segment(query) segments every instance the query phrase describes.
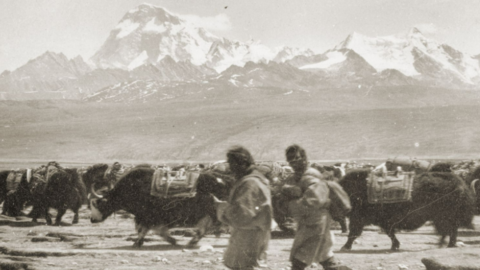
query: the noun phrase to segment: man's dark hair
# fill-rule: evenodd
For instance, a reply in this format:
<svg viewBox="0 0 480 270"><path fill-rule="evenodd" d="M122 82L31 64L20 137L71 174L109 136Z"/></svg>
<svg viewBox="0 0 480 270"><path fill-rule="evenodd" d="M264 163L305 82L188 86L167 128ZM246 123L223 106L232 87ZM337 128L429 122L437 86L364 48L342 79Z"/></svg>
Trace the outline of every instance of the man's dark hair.
<svg viewBox="0 0 480 270"><path fill-rule="evenodd" d="M231 148L230 148L227 153L227 159L235 162L239 164L242 164L248 166L255 164L255 162L252 156L248 150L244 147L242 146L235 146Z"/></svg>
<svg viewBox="0 0 480 270"><path fill-rule="evenodd" d="M296 144L295 144L288 146L285 153L286 155L287 160L289 159L287 158L294 156L298 153L302 159L307 160L306 152L303 148Z"/></svg>

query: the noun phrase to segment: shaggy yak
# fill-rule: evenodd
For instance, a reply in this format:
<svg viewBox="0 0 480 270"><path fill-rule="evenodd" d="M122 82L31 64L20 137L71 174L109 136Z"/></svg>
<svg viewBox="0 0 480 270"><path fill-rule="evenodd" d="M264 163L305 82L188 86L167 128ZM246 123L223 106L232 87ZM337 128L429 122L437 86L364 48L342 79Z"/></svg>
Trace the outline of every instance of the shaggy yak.
<svg viewBox="0 0 480 270"><path fill-rule="evenodd" d="M467 175L465 180L466 184L470 186L471 190L475 193L476 197L476 201L475 214L480 215L480 166L475 168L472 172Z"/></svg>
<svg viewBox="0 0 480 270"><path fill-rule="evenodd" d="M65 213L67 209L71 209L74 213L72 224L76 224L79 220L79 216L78 212L82 204L86 199L86 189L84 184L80 178L77 169L61 169L53 174L46 184L45 181L37 181L35 187L32 188L32 195L34 198L34 210L32 210L33 220L31 221L36 222L42 211L44 211L46 220L48 225L52 225L52 221L48 213L50 207L57 209L57 213L55 225L60 225L62 217Z"/></svg>
<svg viewBox="0 0 480 270"><path fill-rule="evenodd" d="M360 236L365 226L371 224L380 226L392 240L391 250L399 250L400 244L394 233L398 230L414 230L420 227L428 221L432 221L441 239L439 244L443 245L446 235L450 237L448 247L456 247L457 232L459 227L473 228L472 221L474 213L475 198L472 192L462 179L452 173L440 172L430 172L416 175L413 183L412 198L410 202L378 204L369 204L367 196L367 181L370 171L362 170L354 170L347 173L339 183L350 196L352 208L350 215L349 233L348 240L342 248L344 250L350 250L355 239Z"/></svg>
<svg viewBox="0 0 480 270"><path fill-rule="evenodd" d="M27 168L23 174L20 182L14 189L10 190L8 186L7 179L11 171L0 171L0 204L4 201L2 212L3 215L15 216L22 215L21 209L23 211L24 206L30 199L30 188L33 170ZM28 172L26 171L31 170Z"/></svg>
<svg viewBox="0 0 480 270"><path fill-rule="evenodd" d="M7 186L7 178L10 172L11 171L0 171L0 204L6 200L7 195L8 191ZM6 210L4 209L3 209L4 211Z"/></svg>
<svg viewBox="0 0 480 270"><path fill-rule="evenodd" d="M99 198L95 195L107 190L113 188L114 183L108 178L113 176L106 175L107 171L109 168L108 164L101 163L90 166L86 169L82 175L82 180L86 186L87 194L87 198ZM151 164L139 164L132 168L136 168L140 167L147 168L151 168ZM125 175L131 168L126 168L123 172Z"/></svg>
<svg viewBox="0 0 480 270"><path fill-rule="evenodd" d="M108 185L107 181L104 178L105 173L108 169L108 165L106 164L94 164L96 165L89 166L85 172L81 175L82 181L83 181L87 191L87 197L91 197L94 193L92 193L92 189L97 190L103 187L107 187Z"/></svg>
<svg viewBox="0 0 480 270"><path fill-rule="evenodd" d="M192 197L187 194L177 196L157 197L150 195L154 170L149 168L135 168L130 171L121 178L113 188L100 198L91 200L90 206L91 210L91 223L101 222L117 210L124 210L134 215L138 238L134 244L135 247L142 247L145 235L152 229L161 236L168 242L172 244L176 244L176 239L169 235L169 229L175 226L190 227L196 226L196 234L191 240L189 244L195 244L202 238L206 231L217 219L214 198L212 194L220 198L226 194L224 184L213 177L204 178L200 177L197 181L195 194Z"/></svg>

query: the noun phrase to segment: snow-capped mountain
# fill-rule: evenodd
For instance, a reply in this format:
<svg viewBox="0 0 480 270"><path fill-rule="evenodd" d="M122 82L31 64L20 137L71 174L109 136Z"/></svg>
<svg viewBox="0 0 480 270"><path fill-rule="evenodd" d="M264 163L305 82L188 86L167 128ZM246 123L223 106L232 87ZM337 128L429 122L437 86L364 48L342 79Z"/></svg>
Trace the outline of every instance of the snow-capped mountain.
<svg viewBox="0 0 480 270"><path fill-rule="evenodd" d="M162 82L181 81L199 81L204 80L206 76L218 74L213 69L209 68L204 65L194 65L189 61L182 61L176 62L168 55L165 57L155 65L150 64L146 64L138 67L134 69L130 72L132 78L137 79L152 79L156 81Z"/></svg>
<svg viewBox="0 0 480 270"><path fill-rule="evenodd" d="M6 71L0 74L0 99L73 98L91 97L87 100L135 100L135 95L127 92L138 93L138 98L148 95L156 96L156 100L163 100L165 95L174 97L216 87L243 88L274 87L282 90L300 90L313 91L324 88L338 88L368 86L398 86L411 85L460 89L480 89L480 55L473 56L463 53L448 45L439 43L426 37L416 27L406 33L380 37L368 37L358 33L352 33L335 47L320 54L315 54L312 50L287 47L270 48L257 41L234 41L216 36L186 20L162 8L147 4L143 4L125 14L103 45L87 63L80 57L69 59L61 53L47 52L13 71ZM129 96L128 98L108 99L114 96ZM144 86L145 92L139 91ZM167 93L161 89L169 89Z"/></svg>
<svg viewBox="0 0 480 270"><path fill-rule="evenodd" d="M257 41L250 40L246 42L232 41L225 38L220 38L178 16L173 14L162 8L147 4L143 4L128 12L111 32L104 44L90 60L101 68L118 68L131 70L145 64L155 65L168 55L175 61L189 61L194 65L205 65L214 69L218 72L222 72L232 65L242 66L248 62L267 62L271 60L282 62L300 54L309 56L314 53L310 50L285 47L277 50L273 50Z"/></svg>
<svg viewBox="0 0 480 270"><path fill-rule="evenodd" d="M213 42L221 39L213 35L202 28L198 28L177 16L160 7L147 4L143 4L128 12L111 32L109 36L103 45L95 54L91 59L99 68L112 68L133 69L144 64L151 64L155 65L168 55L175 61L189 61L196 65L200 65L206 62L206 56Z"/></svg>
<svg viewBox="0 0 480 270"><path fill-rule="evenodd" d="M91 72L91 68L86 64L80 56L69 60L64 54L60 53L47 52L34 59L12 72L6 71L0 75L0 91L5 92L18 92L16 93L27 92L31 93L40 92L48 92L65 91L75 85L78 78L82 77L89 72Z"/></svg>
<svg viewBox="0 0 480 270"><path fill-rule="evenodd" d="M248 62L244 67L232 66L222 73L218 78L218 80L223 80L236 87L274 87L288 89L295 89L299 90L304 89L311 89L317 85L321 79L320 77L305 71L300 70L288 64L282 63L277 63L272 61L268 63L260 63Z"/></svg>
<svg viewBox="0 0 480 270"><path fill-rule="evenodd" d="M295 48L284 46L285 47L280 47L276 49L276 56L271 60L278 63L280 63L285 62L294 58L303 56L304 57L310 57L316 54L311 49L307 49Z"/></svg>
<svg viewBox="0 0 480 270"><path fill-rule="evenodd" d="M298 61L293 64L301 69L314 71L316 70L333 71L338 64L348 60L347 53L353 51L378 73L388 70L395 70L408 77L416 79L420 83L429 82L433 86L474 86L479 82L480 76L479 60L460 52L447 45L438 43L425 37L418 29L414 28L408 33L382 37L369 37L356 33L350 35L334 48L316 57L321 61L304 61L304 65L295 58L290 61ZM350 72L362 72L360 68Z"/></svg>
<svg viewBox="0 0 480 270"><path fill-rule="evenodd" d="M225 38L221 40L213 43L208 53L207 58L209 61L209 65L219 72L222 72L232 65L239 66L244 66L244 64L251 61L254 62L267 62L275 56L273 51L269 48L259 43L260 42L251 41L244 43L236 41L231 41Z"/></svg>

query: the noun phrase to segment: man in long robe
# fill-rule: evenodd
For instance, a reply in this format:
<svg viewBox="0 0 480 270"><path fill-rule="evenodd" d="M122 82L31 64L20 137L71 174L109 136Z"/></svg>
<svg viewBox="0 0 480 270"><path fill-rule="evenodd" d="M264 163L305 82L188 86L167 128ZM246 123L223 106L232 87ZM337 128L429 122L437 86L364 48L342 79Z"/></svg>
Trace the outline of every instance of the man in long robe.
<svg viewBox="0 0 480 270"><path fill-rule="evenodd" d="M227 162L229 163L230 169L235 176L235 182L230 192L228 200L223 206L223 210L218 213L219 219L233 228L229 241L229 244L224 254L224 264L231 269L253 269L261 265L262 261L266 261L266 252L270 238L270 233L273 214L271 203L271 196L268 181L263 174L255 170L255 166L254 160L250 153L245 148L238 146L229 150L227 154Z"/></svg>
<svg viewBox="0 0 480 270"><path fill-rule="evenodd" d="M315 169L308 167L308 162L305 150L297 145L292 145L287 148L286 153L287 160L294 171L294 175L288 179L282 191L286 196L292 199L289 206L298 225L290 257L292 264L292 270L303 270L308 266L315 262L321 264L325 270L347 270L351 268L342 265L335 258L332 250L333 242L333 235L330 231L331 217L329 213L330 200L329 197L329 188L326 182L321 178L321 174Z"/></svg>

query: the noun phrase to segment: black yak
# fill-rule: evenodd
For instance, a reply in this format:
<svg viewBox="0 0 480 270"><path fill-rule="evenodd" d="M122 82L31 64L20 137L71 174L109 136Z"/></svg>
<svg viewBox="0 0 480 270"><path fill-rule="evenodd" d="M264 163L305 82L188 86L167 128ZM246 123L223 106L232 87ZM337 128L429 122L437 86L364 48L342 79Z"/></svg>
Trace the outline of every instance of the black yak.
<svg viewBox="0 0 480 270"><path fill-rule="evenodd" d="M15 174L21 174L21 178L20 182L14 184L12 183L7 183L8 175L13 171L0 171L0 204L4 201L2 212L2 214L6 215L15 216L22 215L21 209L22 211L25 204L31 199L30 192L30 186L32 177L32 169L25 169L27 170L14 171Z"/></svg>
<svg viewBox="0 0 480 270"><path fill-rule="evenodd" d="M144 237L150 230L154 230L168 242L172 244L176 244L176 239L171 237L168 230L174 226L191 227L197 226L195 235L190 242L190 244L195 244L202 238L206 231L207 227L210 227L216 219L216 209L213 195L220 197L225 194L225 190L220 187L225 185L215 178L208 177L203 180L200 176L197 181L196 192L188 197L188 194L180 194L176 196L158 197L151 195L152 178L155 170L147 168L135 168L123 176L116 185L101 198L93 199L90 204L91 212L91 223L101 222L117 210L124 210L134 215L138 238L134 244L135 247L141 247L144 241Z"/></svg>
<svg viewBox="0 0 480 270"><path fill-rule="evenodd" d="M133 167L123 167L120 163L116 162L111 166L107 164L101 163L90 166L85 170L81 176L87 190L87 198L98 198L96 194L100 195L107 190L112 189L115 184L120 177L125 174L132 169L141 167L144 168L152 168L152 165L148 164L140 164Z"/></svg>
<svg viewBox="0 0 480 270"><path fill-rule="evenodd" d="M32 210L33 217L32 221L36 223L42 209L45 213L45 217L48 225L52 225L52 221L48 213L50 207L57 209L57 213L55 225L60 225L62 217L65 213L67 209L71 209L74 213L72 224L78 223L79 219L79 210L82 204L86 199L86 189L84 184L80 178L77 169L61 169L51 175L48 181L37 181L35 186L32 190L32 195L34 198L34 210Z"/></svg>
<svg viewBox="0 0 480 270"><path fill-rule="evenodd" d="M350 250L355 239L362 234L364 226L371 224L380 226L392 240L391 250L399 250L400 244L394 233L398 230L414 230L420 227L428 221L432 221L434 226L441 237L440 246L444 242L446 235L451 236L447 247L454 247L456 243L457 233L459 227L473 228L472 222L474 213L475 198L472 192L462 179L452 173L438 172L429 172L416 175L413 181L412 200L408 202L378 204L369 204L367 194L367 181L370 171L362 170L354 170L347 173L340 183L350 197L352 208L349 216L350 220L349 227L350 231L347 242L341 249Z"/></svg>
<svg viewBox="0 0 480 270"><path fill-rule="evenodd" d="M92 193L92 188L94 191L109 186L108 183L105 178L105 173L108 169L108 165L107 164L99 163L101 164L96 164L88 167L81 176L82 180L83 181L87 191L87 197L91 198L94 193Z"/></svg>
<svg viewBox="0 0 480 270"><path fill-rule="evenodd" d="M465 179L466 183L476 195L476 201L475 214L480 215L480 166L475 168L474 168L472 172L470 172L465 175Z"/></svg>

